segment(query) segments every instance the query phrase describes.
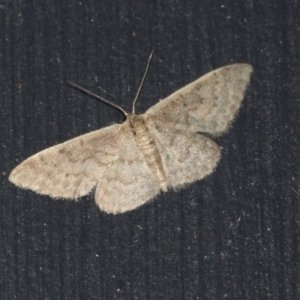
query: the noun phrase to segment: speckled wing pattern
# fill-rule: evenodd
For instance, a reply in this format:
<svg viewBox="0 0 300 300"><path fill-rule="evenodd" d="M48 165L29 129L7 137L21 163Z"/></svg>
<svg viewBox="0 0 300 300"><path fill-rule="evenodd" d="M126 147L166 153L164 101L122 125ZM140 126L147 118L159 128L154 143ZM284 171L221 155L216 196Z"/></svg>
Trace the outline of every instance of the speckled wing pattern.
<svg viewBox="0 0 300 300"><path fill-rule="evenodd" d="M113 162L99 181L96 191L96 203L99 205L100 209L110 213L120 213L131 210L140 206L160 192L160 188L149 168L142 154L136 146L133 138L133 134L125 124L124 125L120 132L120 139L122 139L122 148L118 155L118 159Z"/></svg>
<svg viewBox="0 0 300 300"><path fill-rule="evenodd" d="M117 124L85 134L61 144L46 149L30 157L15 168L10 175L9 180L15 184L23 188L30 189L38 193L45 194L55 198L66 198L75 199L87 194L97 183L103 176L110 164L117 159L117 155L122 147L119 133L121 125Z"/></svg>
<svg viewBox="0 0 300 300"><path fill-rule="evenodd" d="M156 123L151 124L150 130L155 137L162 159L164 167L166 171L170 186L176 188L201 179L212 172L220 159L220 147L212 140L198 133L184 131L167 126L156 119Z"/></svg>
<svg viewBox="0 0 300 300"><path fill-rule="evenodd" d="M247 64L234 64L213 71L200 78L179 90L150 108L147 112L150 131L156 139L157 143L169 181L169 185L173 187L181 186L203 178L212 172L217 164L221 156L219 146L210 139L199 133L200 132L216 136L221 134L227 130L239 108L249 81L252 70L251 66Z"/></svg>
<svg viewBox="0 0 300 300"><path fill-rule="evenodd" d="M227 129L234 118L239 108L249 81L252 68L250 64L234 64L214 70L177 91L150 108L146 113L151 117L160 119L168 126L174 128L183 130L207 133L218 136Z"/></svg>

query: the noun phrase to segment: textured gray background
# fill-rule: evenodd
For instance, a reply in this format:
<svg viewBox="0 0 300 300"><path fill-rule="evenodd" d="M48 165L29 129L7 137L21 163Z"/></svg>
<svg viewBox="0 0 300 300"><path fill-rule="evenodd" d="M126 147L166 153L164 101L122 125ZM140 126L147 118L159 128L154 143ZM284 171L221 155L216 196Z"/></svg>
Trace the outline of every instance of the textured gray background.
<svg viewBox="0 0 300 300"><path fill-rule="evenodd" d="M9 0L0 2L0 118L1 122L0 149L1 160L0 213L0 299L110 299L298 299L300 291L299 265L300 179L299 131L300 119L300 1L200 1L196 0L178 1L121 1L62 1L58 0L42 1ZM112 216L99 211L94 202L92 194L76 202L54 201L48 197L19 189L8 182L8 174L19 162L41 150L79 135L124 120L119 112L84 95L67 86L66 81L71 80L129 109L142 76L147 59L153 48L155 52L146 82L137 106L138 112L143 112L162 98L211 70L231 63L244 62L253 64L254 72L251 83L239 114L228 133L216 141L223 147L223 157L215 172L205 179L177 192L173 191L159 196L155 200L139 209L122 215Z"/></svg>

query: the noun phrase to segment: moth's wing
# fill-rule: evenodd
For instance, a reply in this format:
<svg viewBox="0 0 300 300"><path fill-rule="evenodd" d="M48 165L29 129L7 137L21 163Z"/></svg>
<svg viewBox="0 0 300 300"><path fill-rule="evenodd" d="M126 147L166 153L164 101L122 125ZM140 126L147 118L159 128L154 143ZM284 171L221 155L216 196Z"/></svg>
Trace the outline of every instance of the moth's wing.
<svg viewBox="0 0 300 300"><path fill-rule="evenodd" d="M99 181L96 191L96 203L99 205L100 209L110 213L116 214L132 210L142 205L160 192L160 187L158 183L148 167L144 157L137 147L134 140L133 134L125 125L122 134L122 149L118 155L118 157L104 175L101 181Z"/></svg>
<svg viewBox="0 0 300 300"><path fill-rule="evenodd" d="M71 198L75 199L86 194L101 180L104 173L111 163L117 158L117 154L122 145L119 135L121 125L114 125L77 137L66 142L44 150L32 156L16 167L9 176L9 180L18 186L43 194L59 198Z"/></svg>
<svg viewBox="0 0 300 300"><path fill-rule="evenodd" d="M239 108L249 81L252 68L249 64L233 64L213 71L182 88L150 108L146 113L150 117L158 118L173 127L178 129L202 132L218 135L226 130L230 124Z"/></svg>
<svg viewBox="0 0 300 300"><path fill-rule="evenodd" d="M165 124L158 121L159 122L149 124L149 129L154 137L161 156L167 177L169 186L176 187L184 185L199 180L213 172L220 158L220 147L215 142L201 134L193 132L179 130L165 126Z"/></svg>

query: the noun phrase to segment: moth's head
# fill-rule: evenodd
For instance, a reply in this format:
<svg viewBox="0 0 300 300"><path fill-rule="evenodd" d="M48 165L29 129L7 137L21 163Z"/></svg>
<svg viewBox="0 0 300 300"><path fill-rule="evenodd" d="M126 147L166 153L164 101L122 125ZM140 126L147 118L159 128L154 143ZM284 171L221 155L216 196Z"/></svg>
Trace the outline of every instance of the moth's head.
<svg viewBox="0 0 300 300"><path fill-rule="evenodd" d="M132 131L136 134L136 133L144 131L146 127L145 116L144 114L140 115L138 115L134 113L131 113L126 116L126 123L127 121Z"/></svg>

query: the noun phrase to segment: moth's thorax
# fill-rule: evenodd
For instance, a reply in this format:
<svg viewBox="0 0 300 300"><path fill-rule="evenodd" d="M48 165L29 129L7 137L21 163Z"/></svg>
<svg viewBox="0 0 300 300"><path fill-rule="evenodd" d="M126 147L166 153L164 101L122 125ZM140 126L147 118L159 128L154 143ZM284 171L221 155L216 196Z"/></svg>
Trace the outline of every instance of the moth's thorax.
<svg viewBox="0 0 300 300"><path fill-rule="evenodd" d="M127 116L127 120L134 135L137 135L142 133L148 130L146 124L146 117L143 113L143 115L139 115L135 114L132 113Z"/></svg>
<svg viewBox="0 0 300 300"><path fill-rule="evenodd" d="M133 133L135 142L138 148L143 155L148 166L155 177L158 181L162 190L167 192L168 183L166 173L164 169L160 153L157 146L155 139L148 128L149 124L147 121L147 117L145 114L139 115L133 114L129 114L126 121L129 123L130 129Z"/></svg>

